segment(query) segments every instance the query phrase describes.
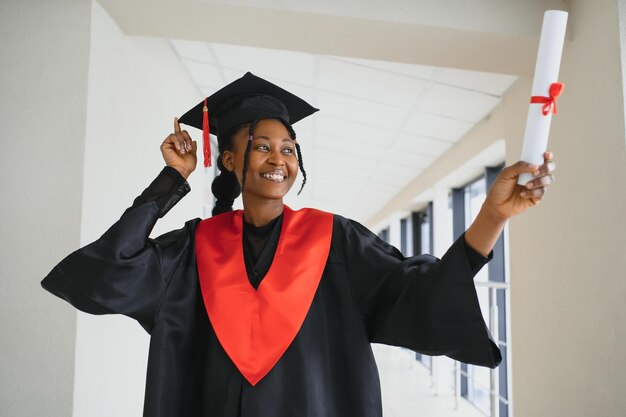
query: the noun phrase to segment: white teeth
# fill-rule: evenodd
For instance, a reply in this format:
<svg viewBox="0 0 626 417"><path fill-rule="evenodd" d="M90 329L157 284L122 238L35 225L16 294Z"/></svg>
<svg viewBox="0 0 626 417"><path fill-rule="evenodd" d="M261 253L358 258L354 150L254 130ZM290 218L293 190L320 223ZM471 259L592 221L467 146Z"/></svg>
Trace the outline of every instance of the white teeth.
<svg viewBox="0 0 626 417"><path fill-rule="evenodd" d="M266 173L261 175L268 180L276 181L277 182L281 182L283 181L285 177L284 174L280 173Z"/></svg>

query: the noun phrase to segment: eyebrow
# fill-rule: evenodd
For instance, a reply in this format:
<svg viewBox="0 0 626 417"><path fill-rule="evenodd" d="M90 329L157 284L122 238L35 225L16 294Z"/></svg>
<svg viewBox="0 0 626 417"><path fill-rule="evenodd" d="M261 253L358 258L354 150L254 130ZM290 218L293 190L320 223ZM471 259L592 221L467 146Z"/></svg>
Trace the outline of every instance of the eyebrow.
<svg viewBox="0 0 626 417"><path fill-rule="evenodd" d="M254 138L257 139L263 139L270 140L272 139L266 136L258 136ZM290 142L293 140L290 138L283 138L283 142L287 141Z"/></svg>

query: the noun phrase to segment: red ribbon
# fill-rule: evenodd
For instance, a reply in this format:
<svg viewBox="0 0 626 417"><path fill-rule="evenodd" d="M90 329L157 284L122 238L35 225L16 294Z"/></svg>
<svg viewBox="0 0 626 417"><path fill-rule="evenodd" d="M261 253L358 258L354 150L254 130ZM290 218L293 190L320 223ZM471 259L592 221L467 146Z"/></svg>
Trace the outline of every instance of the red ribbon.
<svg viewBox="0 0 626 417"><path fill-rule="evenodd" d="M203 116L203 143L204 163L204 167L211 167L211 152L210 139L209 135L210 131L209 123L207 102L207 98L204 99Z"/></svg>
<svg viewBox="0 0 626 417"><path fill-rule="evenodd" d="M552 83L549 89L549 97L541 96L532 96L530 102L533 104L544 104L542 108L542 112L545 117L552 112L553 114L557 114L557 104L556 100L562 93L564 86L561 82L556 82Z"/></svg>

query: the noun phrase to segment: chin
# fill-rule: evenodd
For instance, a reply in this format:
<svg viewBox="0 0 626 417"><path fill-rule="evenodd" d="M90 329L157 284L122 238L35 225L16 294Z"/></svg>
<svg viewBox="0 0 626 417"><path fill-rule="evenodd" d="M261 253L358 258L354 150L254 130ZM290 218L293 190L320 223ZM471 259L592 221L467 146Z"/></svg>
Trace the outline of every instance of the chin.
<svg viewBox="0 0 626 417"><path fill-rule="evenodd" d="M281 200L287 195L291 188L291 187L286 189L274 190L270 191L266 190L260 190L258 189L250 194L257 198L261 198L271 200ZM246 189L246 195L248 192Z"/></svg>

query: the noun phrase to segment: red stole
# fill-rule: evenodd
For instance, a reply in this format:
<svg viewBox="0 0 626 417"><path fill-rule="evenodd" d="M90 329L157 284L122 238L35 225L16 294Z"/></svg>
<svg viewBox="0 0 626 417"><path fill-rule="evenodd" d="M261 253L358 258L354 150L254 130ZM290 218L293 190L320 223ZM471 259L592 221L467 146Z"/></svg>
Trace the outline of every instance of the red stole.
<svg viewBox="0 0 626 417"><path fill-rule="evenodd" d="M245 267L243 251L243 211L239 210L226 213L201 221L196 230L196 251L198 274L205 307L210 321L223 348L239 370L251 385L255 385L271 370L294 339L300 328L309 309L321 278L329 253L332 234L333 215L329 213L307 208L295 211L284 205L282 229L274 258L270 268L256 291L250 284Z"/></svg>

